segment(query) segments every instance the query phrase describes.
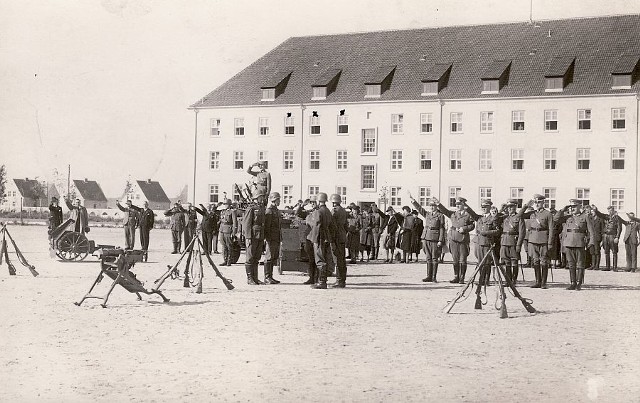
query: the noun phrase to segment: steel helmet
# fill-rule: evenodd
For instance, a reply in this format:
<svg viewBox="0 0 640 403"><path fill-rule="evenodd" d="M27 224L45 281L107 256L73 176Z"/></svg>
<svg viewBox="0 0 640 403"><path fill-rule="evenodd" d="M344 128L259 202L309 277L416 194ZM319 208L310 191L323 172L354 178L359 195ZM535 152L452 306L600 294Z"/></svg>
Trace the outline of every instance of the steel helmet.
<svg viewBox="0 0 640 403"><path fill-rule="evenodd" d="M277 192L272 192L269 196L269 201L273 201L281 198L279 193Z"/></svg>
<svg viewBox="0 0 640 403"><path fill-rule="evenodd" d="M226 199L224 202L224 204L229 206L233 204L232 203L231 199Z"/></svg>
<svg viewBox="0 0 640 403"><path fill-rule="evenodd" d="M341 196L337 194L332 194L330 198L330 201L334 203L341 203Z"/></svg>
<svg viewBox="0 0 640 403"><path fill-rule="evenodd" d="M318 202L327 202L328 200L327 194L323 192L319 192L321 193L318 193Z"/></svg>

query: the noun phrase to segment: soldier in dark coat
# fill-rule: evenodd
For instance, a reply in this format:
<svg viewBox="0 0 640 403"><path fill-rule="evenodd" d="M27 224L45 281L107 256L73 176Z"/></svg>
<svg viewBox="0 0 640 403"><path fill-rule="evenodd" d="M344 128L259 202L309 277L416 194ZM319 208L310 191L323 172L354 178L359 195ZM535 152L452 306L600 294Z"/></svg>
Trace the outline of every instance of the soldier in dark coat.
<svg viewBox="0 0 640 403"><path fill-rule="evenodd" d="M455 277L449 282L454 283L464 283L467 267L467 260L469 253L469 247L470 241L469 232L475 228L474 220L471 217L465 210L466 198L458 197L455 202L457 211L453 212L444 207L436 198L432 200L438 204L438 210L451 220L451 225L448 231L447 237L448 239L450 252L452 256L454 272Z"/></svg>
<svg viewBox="0 0 640 403"><path fill-rule="evenodd" d="M416 262L418 262L419 254L421 247L421 236L424 228L424 224L422 219L418 215L418 211L414 209L412 212L415 222L414 227L412 233L412 249L409 255L409 262L412 262L412 257L414 253L416 256Z"/></svg>
<svg viewBox="0 0 640 403"><path fill-rule="evenodd" d="M197 212L194 207L191 203L187 203L187 208L184 213L185 215L185 228L183 233L185 246L186 247L191 243L192 239L196 236L197 222Z"/></svg>
<svg viewBox="0 0 640 403"><path fill-rule="evenodd" d="M622 224L621 219L617 214L613 206L607 206L608 214L603 214L596 210L595 214L600 218L604 220L603 246L604 250L606 267L603 271L607 271L611 270L611 261L610 252L612 253L613 261L613 270L617 272L618 249L618 245L622 230Z"/></svg>
<svg viewBox="0 0 640 403"><path fill-rule="evenodd" d="M224 206L225 204L225 209L221 211L218 225L221 238L221 242L223 251L223 266L231 266L231 259L232 245L239 230L237 215L236 211L232 206L232 201L229 199L225 199Z"/></svg>
<svg viewBox="0 0 640 403"><path fill-rule="evenodd" d="M415 222L415 216L412 215L410 207L404 205L402 209L402 214L404 218L398 235L400 239L400 248L402 251L402 263L407 263L412 260L407 261L407 255L410 254L413 247L414 232Z"/></svg>
<svg viewBox="0 0 640 403"><path fill-rule="evenodd" d="M596 206L592 204L589 211L589 215L592 222L593 230L593 244L590 248L588 252L591 257L591 265L586 269L591 270L599 270L601 255L600 251L605 228L605 222L602 218L597 215L598 210Z"/></svg>
<svg viewBox="0 0 640 403"><path fill-rule="evenodd" d="M591 220L589 216L581 211L581 205L579 200L575 199L571 199L568 205L564 207L556 213L554 220L564 223L563 235L562 239L563 245L566 249L567 259L567 265L570 272L570 277L571 285L566 289L571 290L580 290L584 280L585 262L585 258L586 250L593 245L593 230ZM570 215L563 214L569 209Z"/></svg>
<svg viewBox="0 0 640 403"><path fill-rule="evenodd" d="M625 246L627 266L626 272L635 272L637 269L637 251L640 240L640 219L636 218L634 212L630 212L626 215L629 217L629 221L620 218L621 223L625 225L625 233L623 239Z"/></svg>
<svg viewBox="0 0 640 403"><path fill-rule="evenodd" d="M347 247L349 251L350 263L354 265L357 261L360 245L360 229L359 208L356 206L352 206L347 221L348 228L347 237Z"/></svg>
<svg viewBox="0 0 640 403"><path fill-rule="evenodd" d="M363 209L359 217L360 221L360 261L363 263L365 251L367 254L367 260L370 260L371 256L372 238L372 229L373 225L369 211Z"/></svg>
<svg viewBox="0 0 640 403"><path fill-rule="evenodd" d="M397 235L398 231L404 220L404 216L400 213L395 212L395 211L390 205L386 211L385 216L389 218L386 221L386 225L385 229L386 235L384 243L384 246L386 250L386 258L384 262L393 263L394 256L397 242Z"/></svg>
<svg viewBox="0 0 640 403"><path fill-rule="evenodd" d="M499 242L502 231L501 215L491 214L492 201L488 199L482 199L481 204L482 214L476 214L470 207L467 211L476 222L475 227L477 235L476 240L477 240L476 257L479 263L487 254L492 253L492 247L495 248L495 244ZM480 270L479 285L488 284L493 263L493 257L489 256L485 260Z"/></svg>
<svg viewBox="0 0 640 403"><path fill-rule="evenodd" d="M525 204L518 213L522 217L528 220L529 229L528 242L529 255L531 256L535 275L535 283L530 287L535 288L546 288L549 264L549 251L553 249L554 235L554 217L549 211L544 208L544 203L545 197L539 194L534 194L532 200ZM536 205L533 210L527 212L527 208Z"/></svg>
<svg viewBox="0 0 640 403"><path fill-rule="evenodd" d="M313 243L315 261L318 272L318 282L310 287L316 289L327 289L327 265L331 256L331 252L330 243L334 240L335 228L331 213L326 204L328 198L326 193L320 192L317 198L319 207L310 214L311 219L309 221L311 225L311 230L307 238Z"/></svg>
<svg viewBox="0 0 640 403"><path fill-rule="evenodd" d="M345 247L347 236L347 211L340 205L341 201L341 196L337 194L332 194L330 200L334 206L331 211L333 222L335 229L334 239L331 245L333 254L336 258L336 282L332 286L332 288L345 288L346 284L347 268L345 254Z"/></svg>
<svg viewBox="0 0 640 403"><path fill-rule="evenodd" d="M185 224L184 209L179 202L174 203L174 207L164 212L164 215L170 217L170 227L172 235L173 250L172 254L180 253L181 247L182 234L185 228ZM185 245L186 248L188 245Z"/></svg>
<svg viewBox="0 0 640 403"><path fill-rule="evenodd" d="M281 219L280 212L278 208L280 204L281 198L279 192L274 192L269 195L269 204L265 212L265 222L264 226L266 251L265 249L264 275L266 284L278 284L281 282L273 278L273 268L278 262L280 255L280 245L282 240L281 225Z"/></svg>
<svg viewBox="0 0 640 403"><path fill-rule="evenodd" d="M194 206L195 211L202 216L200 226L202 233L202 241L204 249L205 250L201 253L210 255L212 253L213 235L213 230L217 223L218 218L216 214L212 204L210 204L208 209L202 204L200 204L200 208Z"/></svg>
<svg viewBox="0 0 640 403"><path fill-rule="evenodd" d="M143 208L139 212L139 221L140 237L142 250L146 251L144 252L144 258L146 262L148 258L149 238L150 232L154 227L155 217L153 210L149 208L149 204L146 200L143 204Z"/></svg>
<svg viewBox="0 0 640 403"><path fill-rule="evenodd" d="M262 190L257 190L252 196L252 203L247 206L242 219L242 229L245 241L245 258L245 269L247 277L247 284L252 285L262 285L264 283L258 279L258 267L261 256L264 250L265 232L265 209L264 202L265 196Z"/></svg>
<svg viewBox="0 0 640 403"><path fill-rule="evenodd" d="M131 200L126 200L126 207L120 204L119 200L117 200L116 205L120 211L124 212L123 222L125 237L126 249L134 249L135 243L135 233L136 229L139 225L139 208L133 205Z"/></svg>
<svg viewBox="0 0 640 403"><path fill-rule="evenodd" d="M49 225L48 229L50 231L56 228L62 224L63 216L62 209L59 205L57 197L52 197L51 202L49 206L50 215L49 216Z"/></svg>
<svg viewBox="0 0 640 403"><path fill-rule="evenodd" d="M383 215L381 215L377 206L374 202L370 207L369 216L370 224L371 244L370 248L371 248L370 258L375 260L378 259L379 248L380 244L380 238L382 229L384 222Z"/></svg>
<svg viewBox="0 0 640 403"><path fill-rule="evenodd" d="M82 206L79 198L75 199L72 205L68 198L65 198L65 202L70 212L69 218L75 221L74 231L84 234L90 231L88 224L88 214L86 208Z"/></svg>
<svg viewBox="0 0 640 403"><path fill-rule="evenodd" d="M420 237L423 244L423 249L426 255L427 273L426 277L421 281L426 282L437 282L437 275L438 263L440 255L440 251L444 243L445 235L445 219L443 214L438 212L437 205L433 200L429 201L430 212L425 209L409 194L410 199L414 208L424 216L424 226Z"/></svg>

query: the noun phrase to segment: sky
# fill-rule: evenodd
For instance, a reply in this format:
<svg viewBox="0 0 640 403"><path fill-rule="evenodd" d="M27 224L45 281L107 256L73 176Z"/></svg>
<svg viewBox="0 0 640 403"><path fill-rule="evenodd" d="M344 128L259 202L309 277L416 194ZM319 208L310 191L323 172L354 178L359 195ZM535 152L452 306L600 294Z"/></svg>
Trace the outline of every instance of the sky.
<svg viewBox="0 0 640 403"><path fill-rule="evenodd" d="M108 198L121 195L128 178L159 180L169 197L177 196L184 186L192 182L194 115L187 107L220 85L261 56L292 36L521 21L528 21L531 7L534 20L640 13L640 0L347 0L191 0L187 1L115 0L66 0L62 1L0 0L0 164L6 165L8 178L36 178L53 181L55 169L66 179L67 166L71 164L71 179L98 180Z"/></svg>

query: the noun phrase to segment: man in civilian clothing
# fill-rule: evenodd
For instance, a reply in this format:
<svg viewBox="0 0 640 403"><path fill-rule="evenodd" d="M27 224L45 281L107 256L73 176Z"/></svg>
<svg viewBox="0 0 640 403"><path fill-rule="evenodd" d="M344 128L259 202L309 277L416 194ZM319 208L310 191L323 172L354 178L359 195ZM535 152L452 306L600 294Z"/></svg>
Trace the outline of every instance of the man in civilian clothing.
<svg viewBox="0 0 640 403"><path fill-rule="evenodd" d="M79 232L83 234L90 231L88 224L88 215L87 211L85 207L81 205L81 200L78 198L76 198L72 205L67 196L65 199L65 203L70 211L69 218L75 221L74 230L75 232Z"/></svg>
<svg viewBox="0 0 640 403"><path fill-rule="evenodd" d="M142 250L145 252L144 257L145 261L147 261L148 257L149 237L151 229L153 229L155 218L153 210L150 209L147 200L143 204L143 208L139 212L139 218L140 238Z"/></svg>
<svg viewBox="0 0 640 403"><path fill-rule="evenodd" d="M635 272L637 269L637 250L640 239L640 219L636 218L633 212L627 213L630 221L620 220L625 226L625 233L623 238L625 245L627 265L626 272Z"/></svg>

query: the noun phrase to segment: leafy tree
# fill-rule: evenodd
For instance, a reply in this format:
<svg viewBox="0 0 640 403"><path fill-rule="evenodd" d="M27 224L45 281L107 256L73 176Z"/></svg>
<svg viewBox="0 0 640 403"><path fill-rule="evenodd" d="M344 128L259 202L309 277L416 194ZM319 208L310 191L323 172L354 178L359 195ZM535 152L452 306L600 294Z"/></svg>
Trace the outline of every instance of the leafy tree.
<svg viewBox="0 0 640 403"><path fill-rule="evenodd" d="M4 165L0 165L0 203L4 202L6 195L5 193L6 189L6 170Z"/></svg>

